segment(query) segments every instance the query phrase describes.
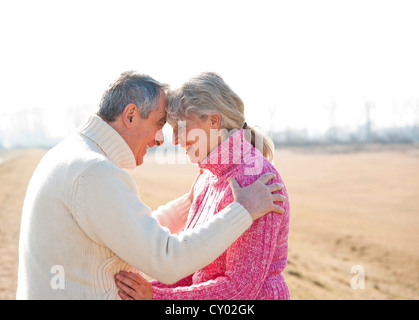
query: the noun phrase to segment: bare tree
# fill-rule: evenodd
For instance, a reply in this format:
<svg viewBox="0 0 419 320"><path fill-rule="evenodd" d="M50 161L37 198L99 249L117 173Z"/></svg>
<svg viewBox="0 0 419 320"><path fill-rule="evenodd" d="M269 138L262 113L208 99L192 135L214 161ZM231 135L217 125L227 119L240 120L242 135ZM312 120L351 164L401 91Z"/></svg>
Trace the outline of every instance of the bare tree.
<svg viewBox="0 0 419 320"><path fill-rule="evenodd" d="M324 106L328 115L329 128L326 135L328 140L334 142L337 140L337 133L336 114L337 104L335 100L336 99L331 99L331 101L330 102L325 104Z"/></svg>
<svg viewBox="0 0 419 320"><path fill-rule="evenodd" d="M372 140L372 126L371 113L375 106L373 102L366 100L365 103L365 136L366 142L371 142Z"/></svg>
<svg viewBox="0 0 419 320"><path fill-rule="evenodd" d="M277 106L273 105L271 105L268 107L269 121L269 134L272 138L273 136L275 131L277 131L277 122L275 118L275 117L277 110Z"/></svg>
<svg viewBox="0 0 419 320"><path fill-rule="evenodd" d="M415 118L415 135L414 137L415 141L419 141L419 98L416 100L414 112Z"/></svg>
<svg viewBox="0 0 419 320"><path fill-rule="evenodd" d="M410 105L412 112L412 122L413 120L412 127L412 133L413 137L412 137L415 142L419 141L419 98L415 100L417 101L411 103Z"/></svg>

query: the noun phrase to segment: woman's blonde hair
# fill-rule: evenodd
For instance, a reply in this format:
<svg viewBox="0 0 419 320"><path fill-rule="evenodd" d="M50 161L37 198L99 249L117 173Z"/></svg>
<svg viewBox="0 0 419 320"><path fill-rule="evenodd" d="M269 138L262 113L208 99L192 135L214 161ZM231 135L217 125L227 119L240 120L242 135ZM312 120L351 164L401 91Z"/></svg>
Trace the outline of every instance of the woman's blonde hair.
<svg viewBox="0 0 419 320"><path fill-rule="evenodd" d="M178 89L169 92L167 102L167 121L173 126L177 126L178 121L182 118L187 118L190 112L197 115L204 121L209 115L219 114L221 119L221 128L229 131L235 129L245 129L251 131L250 141L254 147L258 148L261 152L269 161L273 162L274 144L271 138L255 128L248 126L245 121L243 101L224 81L218 74L211 72L204 72L186 82ZM256 143L260 136L263 143Z"/></svg>

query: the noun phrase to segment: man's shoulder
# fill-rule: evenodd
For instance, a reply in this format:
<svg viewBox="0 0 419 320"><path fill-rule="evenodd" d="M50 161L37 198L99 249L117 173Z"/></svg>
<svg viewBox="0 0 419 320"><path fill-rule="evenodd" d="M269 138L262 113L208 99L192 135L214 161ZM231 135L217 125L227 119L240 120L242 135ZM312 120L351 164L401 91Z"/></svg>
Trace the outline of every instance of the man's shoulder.
<svg viewBox="0 0 419 320"><path fill-rule="evenodd" d="M45 161L50 163L51 168L55 166L58 170L67 172L76 177L77 177L90 168L96 167L106 168L110 170L117 168L106 156L100 148L94 143L87 139L84 139L76 135L72 135L61 142L51 149L45 156Z"/></svg>

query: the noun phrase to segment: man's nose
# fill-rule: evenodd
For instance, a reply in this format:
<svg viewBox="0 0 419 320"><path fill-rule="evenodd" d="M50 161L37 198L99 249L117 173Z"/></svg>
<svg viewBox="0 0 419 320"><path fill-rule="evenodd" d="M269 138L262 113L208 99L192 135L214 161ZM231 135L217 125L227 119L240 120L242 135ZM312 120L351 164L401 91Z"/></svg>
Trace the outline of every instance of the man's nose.
<svg viewBox="0 0 419 320"><path fill-rule="evenodd" d="M162 145L164 142L164 135L163 130L159 130L156 134L155 139L155 144L158 146Z"/></svg>

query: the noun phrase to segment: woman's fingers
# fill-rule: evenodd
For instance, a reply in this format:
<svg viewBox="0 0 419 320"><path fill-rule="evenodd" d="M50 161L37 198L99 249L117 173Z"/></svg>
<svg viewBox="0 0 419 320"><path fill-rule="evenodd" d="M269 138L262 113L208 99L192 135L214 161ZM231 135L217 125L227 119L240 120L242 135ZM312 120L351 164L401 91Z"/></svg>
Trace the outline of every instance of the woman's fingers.
<svg viewBox="0 0 419 320"><path fill-rule="evenodd" d="M122 300L134 300L134 299L123 291L122 292L122 288L118 293L118 294Z"/></svg>
<svg viewBox="0 0 419 320"><path fill-rule="evenodd" d="M135 285L140 284L145 284L149 282L143 277L140 274L131 272L122 271L121 270L119 274L125 277L128 282L126 283L130 285L131 284L135 286Z"/></svg>
<svg viewBox="0 0 419 320"><path fill-rule="evenodd" d="M116 280L116 286L121 290L124 295L119 294L121 298L125 298L124 300L131 300L135 297L136 293L136 292L132 287L128 285L129 279L128 279L124 277L118 277L122 280ZM129 298L131 299L126 299Z"/></svg>
<svg viewBox="0 0 419 320"><path fill-rule="evenodd" d="M153 292L153 288L151 284L144 278L140 275L136 273L122 271L115 275L116 280L115 282L118 288L122 290L126 295L132 299L137 300L147 300L152 299ZM125 297L120 294L121 298ZM124 300L129 300L128 298Z"/></svg>

